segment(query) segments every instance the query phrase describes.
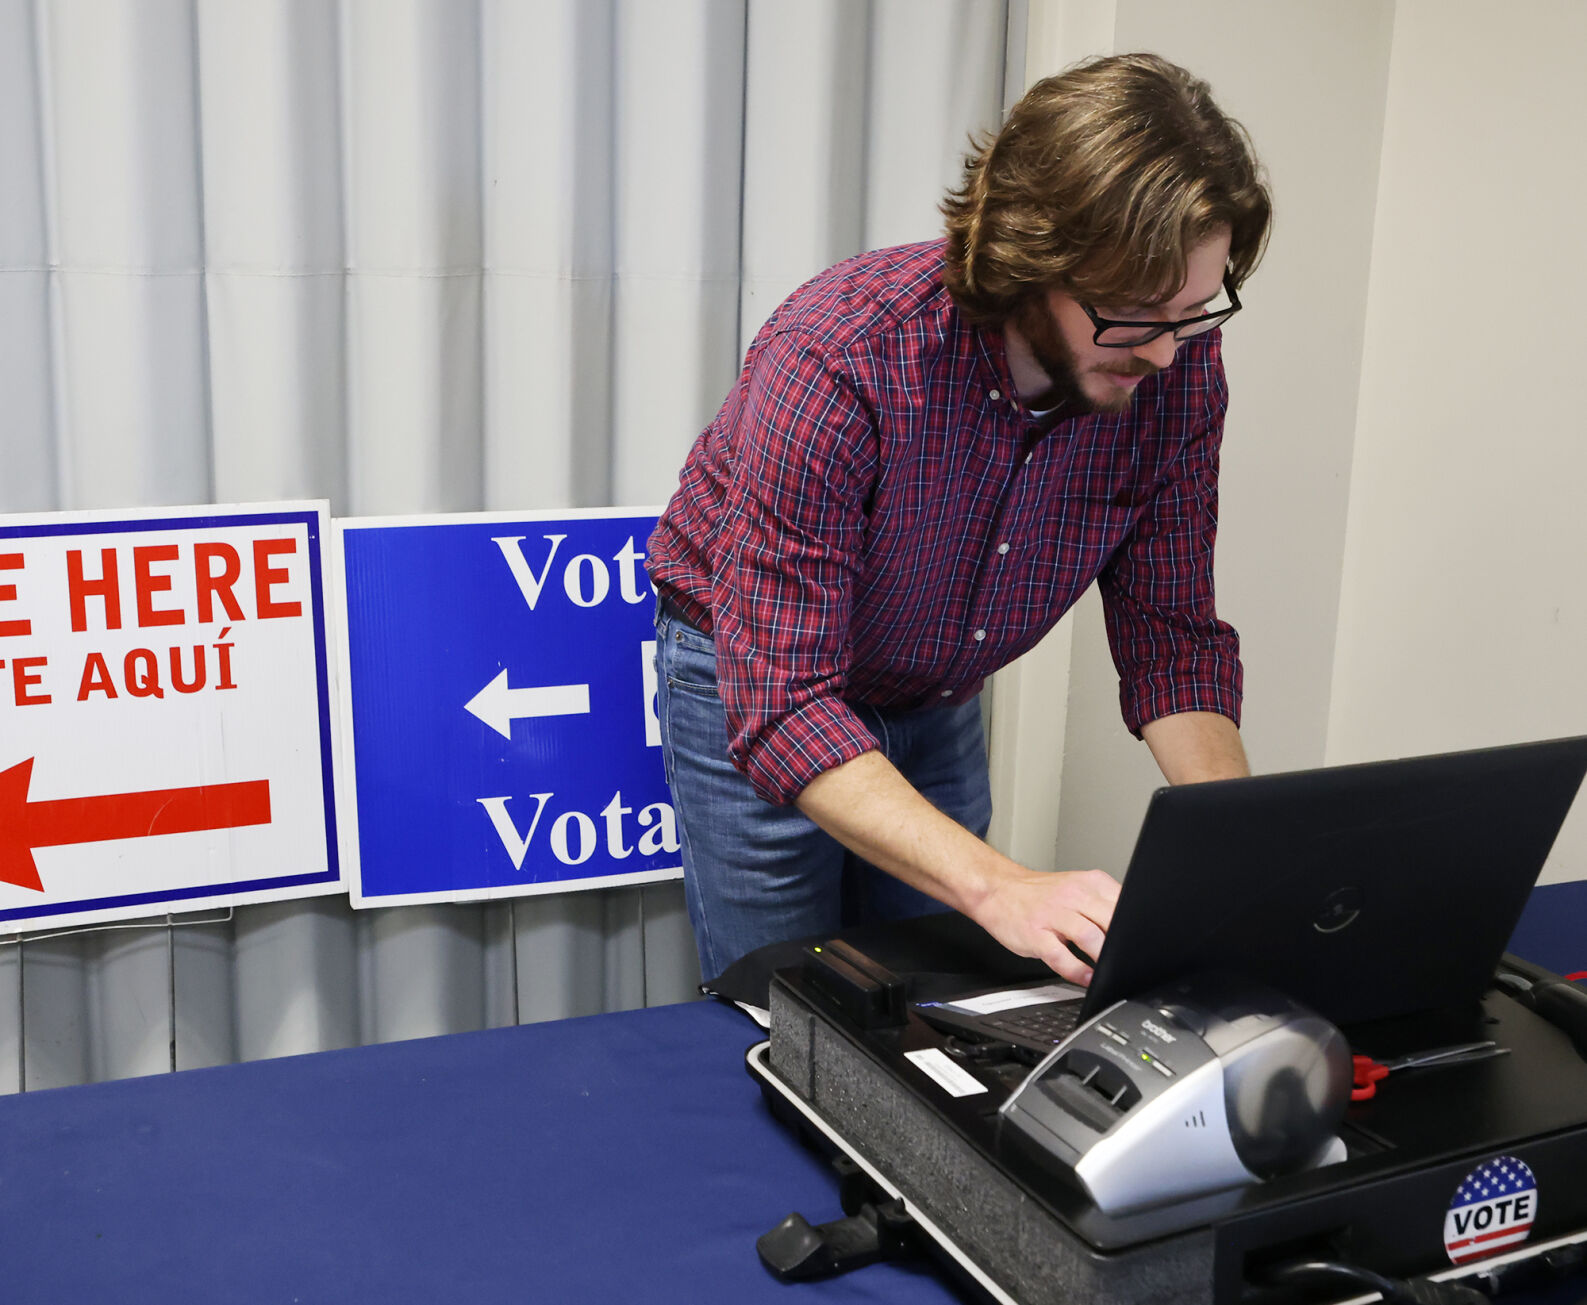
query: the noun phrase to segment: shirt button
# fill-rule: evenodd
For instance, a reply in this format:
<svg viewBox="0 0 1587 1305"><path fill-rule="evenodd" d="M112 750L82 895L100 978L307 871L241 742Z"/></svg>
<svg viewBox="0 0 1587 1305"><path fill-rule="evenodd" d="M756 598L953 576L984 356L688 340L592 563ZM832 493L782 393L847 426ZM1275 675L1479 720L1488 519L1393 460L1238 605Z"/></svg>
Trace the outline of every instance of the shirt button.
<svg viewBox="0 0 1587 1305"><path fill-rule="evenodd" d="M946 689L942 691L940 696L944 698L949 698L953 696L954 691L951 689Z"/></svg>
<svg viewBox="0 0 1587 1305"><path fill-rule="evenodd" d="M975 630L973 637L978 642L983 641L986 637L986 630L984 628Z"/></svg>
<svg viewBox="0 0 1587 1305"><path fill-rule="evenodd" d="M1033 459L1034 454L1033 452L1028 454L1024 460L1024 464L1028 465Z"/></svg>
<svg viewBox="0 0 1587 1305"><path fill-rule="evenodd" d="M989 390L989 398L994 401L1000 400L1002 396L1000 390L996 389Z"/></svg>
<svg viewBox="0 0 1587 1305"><path fill-rule="evenodd" d="M1010 549L1010 544L1007 542L1003 542L998 545L997 552L1001 555L1007 554Z"/></svg>

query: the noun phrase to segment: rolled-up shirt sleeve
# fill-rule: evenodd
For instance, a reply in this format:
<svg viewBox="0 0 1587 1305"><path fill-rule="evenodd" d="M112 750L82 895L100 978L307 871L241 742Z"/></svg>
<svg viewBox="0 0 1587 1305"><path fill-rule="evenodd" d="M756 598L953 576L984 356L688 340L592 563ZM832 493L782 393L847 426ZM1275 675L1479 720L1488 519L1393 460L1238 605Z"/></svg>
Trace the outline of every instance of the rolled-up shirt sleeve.
<svg viewBox="0 0 1587 1305"><path fill-rule="evenodd" d="M1209 387L1205 416L1185 444L1130 535L1098 577L1108 636L1120 683L1120 704L1125 725L1138 736L1143 725L1164 716L1189 711L1215 712L1240 723L1243 680L1237 632L1216 615L1213 572L1218 500L1218 471L1227 389L1219 366Z"/></svg>
<svg viewBox="0 0 1587 1305"><path fill-rule="evenodd" d="M876 747L874 738L842 696L848 681L851 651L848 634L855 582L877 470L876 421L842 368L803 333L785 333L764 341L753 362L735 425L734 463L711 586L719 687L728 723L728 753L762 799L787 804L817 775Z"/></svg>

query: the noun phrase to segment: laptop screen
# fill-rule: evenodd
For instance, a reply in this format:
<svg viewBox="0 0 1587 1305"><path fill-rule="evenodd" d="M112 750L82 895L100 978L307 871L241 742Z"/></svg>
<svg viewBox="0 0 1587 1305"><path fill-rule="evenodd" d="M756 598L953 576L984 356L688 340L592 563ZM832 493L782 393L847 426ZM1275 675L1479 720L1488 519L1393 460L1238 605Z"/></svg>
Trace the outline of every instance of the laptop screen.
<svg viewBox="0 0 1587 1305"><path fill-rule="evenodd" d="M1086 998L1084 1015L1197 969L1224 968L1270 984L1340 1024L1477 1001L1487 986L1587 769L1587 736L1521 745L1160 789L1149 804L1114 918Z"/></svg>

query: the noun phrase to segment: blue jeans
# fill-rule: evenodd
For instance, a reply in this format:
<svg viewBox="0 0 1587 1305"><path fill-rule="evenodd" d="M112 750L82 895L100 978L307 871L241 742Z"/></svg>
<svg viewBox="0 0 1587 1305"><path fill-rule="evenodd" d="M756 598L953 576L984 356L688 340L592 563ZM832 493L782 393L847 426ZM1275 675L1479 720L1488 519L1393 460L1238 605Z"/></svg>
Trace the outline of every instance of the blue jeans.
<svg viewBox="0 0 1587 1305"><path fill-rule="evenodd" d="M943 905L855 856L793 807L764 802L729 760L726 714L718 693L713 640L666 608L657 617L657 688L663 759L678 822L688 907L704 978L713 979L740 957L764 945L860 924L942 910ZM894 712L859 706L854 708L884 754L934 806L983 837L990 822L991 802L980 702L975 698L957 705Z"/></svg>

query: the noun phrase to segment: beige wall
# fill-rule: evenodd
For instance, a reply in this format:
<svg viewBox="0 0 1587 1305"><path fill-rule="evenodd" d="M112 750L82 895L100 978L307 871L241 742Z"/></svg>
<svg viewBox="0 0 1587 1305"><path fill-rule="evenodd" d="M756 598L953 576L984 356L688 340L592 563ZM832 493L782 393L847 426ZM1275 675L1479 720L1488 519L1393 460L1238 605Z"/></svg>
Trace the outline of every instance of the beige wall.
<svg viewBox="0 0 1587 1305"><path fill-rule="evenodd" d="M1582 234L1587 201L1587 7L1572 0L1496 5L1479 0L1400 0L1395 24L1349 515L1326 759L1341 762L1587 732L1587 423L1581 399L1583 358L1587 356L1587 245ZM1545 873L1545 880L1587 879L1587 808L1579 801Z"/></svg>

